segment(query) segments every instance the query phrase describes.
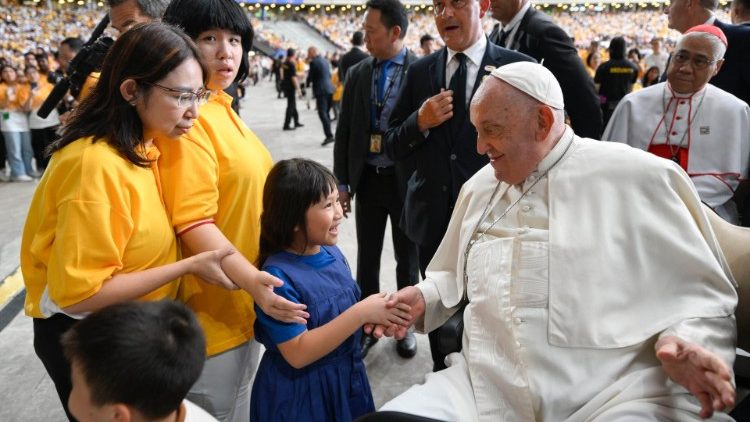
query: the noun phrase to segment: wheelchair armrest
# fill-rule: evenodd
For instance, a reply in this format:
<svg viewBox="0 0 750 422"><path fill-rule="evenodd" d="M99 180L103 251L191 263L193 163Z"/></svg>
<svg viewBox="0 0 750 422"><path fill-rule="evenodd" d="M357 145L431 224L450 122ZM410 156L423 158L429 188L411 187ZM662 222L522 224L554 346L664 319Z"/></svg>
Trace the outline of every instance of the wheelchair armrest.
<svg viewBox="0 0 750 422"><path fill-rule="evenodd" d="M455 313L441 326L435 330L438 341L437 348L439 353L443 356L447 356L448 354L461 351L462 347L462 337L464 325L463 322L464 305Z"/></svg>

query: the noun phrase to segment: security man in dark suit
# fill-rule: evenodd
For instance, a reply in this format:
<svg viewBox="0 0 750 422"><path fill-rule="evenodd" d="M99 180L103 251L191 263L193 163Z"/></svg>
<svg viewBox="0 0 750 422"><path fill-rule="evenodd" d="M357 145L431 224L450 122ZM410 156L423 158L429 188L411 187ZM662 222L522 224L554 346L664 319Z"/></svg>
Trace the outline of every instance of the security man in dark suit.
<svg viewBox="0 0 750 422"><path fill-rule="evenodd" d="M409 64L416 60L416 56L402 45L408 26L406 10L398 0L371 0L367 2L364 24L366 45L373 57L361 61L350 69L345 83L334 149L334 172L340 181L339 196L345 216L351 211L351 197L356 196L355 218L358 244L357 261L357 279L364 297L380 292L379 281L380 263L386 224L389 217L396 262L396 281L399 289L412 285L419 281L416 247L399 227L407 179L413 169L409 163L396 163L384 153L383 136ZM412 358L417 352L416 340L411 332L404 339L397 342L397 352L403 357ZM370 336L363 336L363 356L377 340Z"/></svg>
<svg viewBox="0 0 750 422"><path fill-rule="evenodd" d="M370 56L363 50L364 40L364 34L360 31L355 31L352 37L352 48L342 56L339 62L338 73L339 71L339 79L343 84L345 81L346 75L349 68Z"/></svg>
<svg viewBox="0 0 750 422"><path fill-rule="evenodd" d="M313 89L313 95L316 100L316 106L318 115L324 130L325 139L322 143L322 147L334 141L331 129L330 110L332 103L332 96L334 89L331 79L330 64L326 58L318 54L317 48L311 46L308 50L308 59L310 60L307 81L308 86L312 85Z"/></svg>
<svg viewBox="0 0 750 422"><path fill-rule="evenodd" d="M435 0L433 7L437 29L445 45L442 49L413 63L407 73L385 137L387 150L390 156L397 161L411 158L415 160L416 170L409 180L405 199L403 225L406 233L417 245L420 268L423 275L444 234L462 184L488 163L488 158L478 153L476 147L477 134L468 117L468 104L483 78L495 67L518 61L535 61L531 57L498 46L488 41L482 29L481 19L489 8L489 0ZM429 334L435 371L444 368L444 358L437 350L437 331Z"/></svg>
<svg viewBox="0 0 750 422"><path fill-rule="evenodd" d="M573 129L579 136L599 139L603 131L602 114L596 89L577 52L571 39L565 31L554 23L547 14L537 11L528 0L491 0L492 17L500 21L502 25L496 24L489 36L490 41L496 44L531 56L550 70L559 82L563 91L566 108Z"/></svg>

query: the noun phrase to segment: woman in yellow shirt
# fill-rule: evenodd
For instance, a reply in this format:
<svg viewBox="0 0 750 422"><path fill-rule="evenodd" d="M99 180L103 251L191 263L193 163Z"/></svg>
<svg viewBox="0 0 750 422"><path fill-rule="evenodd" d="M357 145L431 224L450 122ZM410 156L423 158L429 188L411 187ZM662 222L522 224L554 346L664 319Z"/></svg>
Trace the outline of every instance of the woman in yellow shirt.
<svg viewBox="0 0 750 422"><path fill-rule="evenodd" d="M34 348L53 381L66 411L70 388L70 368L63 355L59 339L66 330L86 314L111 304L134 299L155 300L176 298L179 277L196 272L205 280L232 285L221 269L221 258L232 253L231 249L207 252L180 261L174 234L161 198L159 174L154 162L159 154L152 141L154 136L176 137L188 131L197 115L197 104L207 96L203 88L205 74L194 43L177 29L163 24L149 24L132 29L118 39L104 62L101 81L73 115L59 140L52 145L53 156L32 200L24 230L21 249L21 267L27 291L25 302L25 313L34 318Z"/></svg>
<svg viewBox="0 0 750 422"><path fill-rule="evenodd" d="M222 91L233 82L241 82L248 73L248 56L253 38L253 29L242 8L234 0L173 0L165 12L163 21L182 27L195 41L209 69L208 88L212 91L211 100L200 109L200 116L192 130L178 141L157 138L156 143L162 152L159 167L162 177L165 202L176 231L185 249L194 253L229 246L235 247L238 253L223 261L224 271L243 291L230 291L214 286L205 286L195 277L184 277L179 296L197 315L206 336L208 358L201 376L187 398L207 410L220 420L247 420L249 413L250 382L258 360L259 346L253 339L253 299L265 311L278 320L304 322L307 316L303 305L295 304L274 294L270 286L283 284L270 274L258 271L253 265L258 253L263 188L267 174L272 166L272 158L262 143L231 108L231 97Z"/></svg>

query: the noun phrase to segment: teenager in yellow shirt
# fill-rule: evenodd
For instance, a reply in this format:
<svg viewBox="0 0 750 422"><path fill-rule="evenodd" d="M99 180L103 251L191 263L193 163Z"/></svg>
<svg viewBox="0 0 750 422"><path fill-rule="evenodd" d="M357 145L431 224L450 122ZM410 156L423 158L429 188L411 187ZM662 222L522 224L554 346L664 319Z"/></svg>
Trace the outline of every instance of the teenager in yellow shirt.
<svg viewBox="0 0 750 422"><path fill-rule="evenodd" d="M101 81L72 116L60 139L52 145L53 156L32 200L24 230L21 248L21 267L27 291L25 303L26 314L34 318L34 348L54 382L66 412L70 387L70 367L64 358L59 340L61 335L84 315L114 303L136 299L155 300L176 298L179 277L193 272L212 282L232 285L221 269L221 259L233 252L230 248L208 252L178 261L176 240L161 198L158 169L154 163L159 154L152 141L155 136L175 138L188 131L197 115L197 104L207 96L203 88L205 75L195 46L190 39L177 29L163 24L150 24L132 29L116 42L104 63Z"/></svg>
<svg viewBox="0 0 750 422"><path fill-rule="evenodd" d="M206 335L208 358L201 377L187 398L207 410L220 420L246 421L249 414L250 382L257 363L259 346L253 339L253 299L266 312L283 321L305 322L304 306L293 303L274 294L270 286L283 284L270 274L258 271L253 265L258 253L263 188L267 174L272 166L272 157L260 141L231 108L231 97L221 91L234 82L241 82L248 73L248 53L252 45L253 29L242 8L232 0L173 0L163 16L163 21L182 27L195 41L210 71L207 86L212 92L211 99L200 110L200 116L192 130L178 141L157 139L157 144L162 152L159 168L162 175L164 198L177 234L185 249L194 253L232 245L239 252L222 263L225 272L243 291L230 291L200 283L196 277L184 277L179 296L197 315Z"/></svg>

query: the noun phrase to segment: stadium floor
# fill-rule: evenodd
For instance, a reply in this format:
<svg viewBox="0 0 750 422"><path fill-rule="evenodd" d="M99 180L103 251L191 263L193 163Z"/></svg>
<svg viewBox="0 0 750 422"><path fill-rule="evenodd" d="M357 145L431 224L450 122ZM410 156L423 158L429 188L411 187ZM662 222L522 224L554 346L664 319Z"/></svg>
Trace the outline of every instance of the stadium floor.
<svg viewBox="0 0 750 422"><path fill-rule="evenodd" d="M22 314L23 296L21 278L15 273L19 263L20 236L28 207L36 183L0 183L0 208L4 217L0 220L0 281L0 420L9 422L64 421L64 416L53 385L33 351L31 319ZM289 132L281 131L286 103L285 99L277 99L273 83L266 81L248 89L246 98L242 103L241 117L267 146L275 160L298 156L314 159L332 168L333 158L333 146L320 147L324 137L321 125L316 113L314 99L310 100L309 110L304 100L297 102L303 128ZM431 365L427 336L417 335L419 350L417 356L411 359L403 359L396 354L395 341L388 339L378 342L365 360L376 405L381 405L413 384L422 382ZM381 288L387 291L395 291L395 263L390 235L387 229L381 272ZM353 213L340 227L339 245L356 272L356 239Z"/></svg>

